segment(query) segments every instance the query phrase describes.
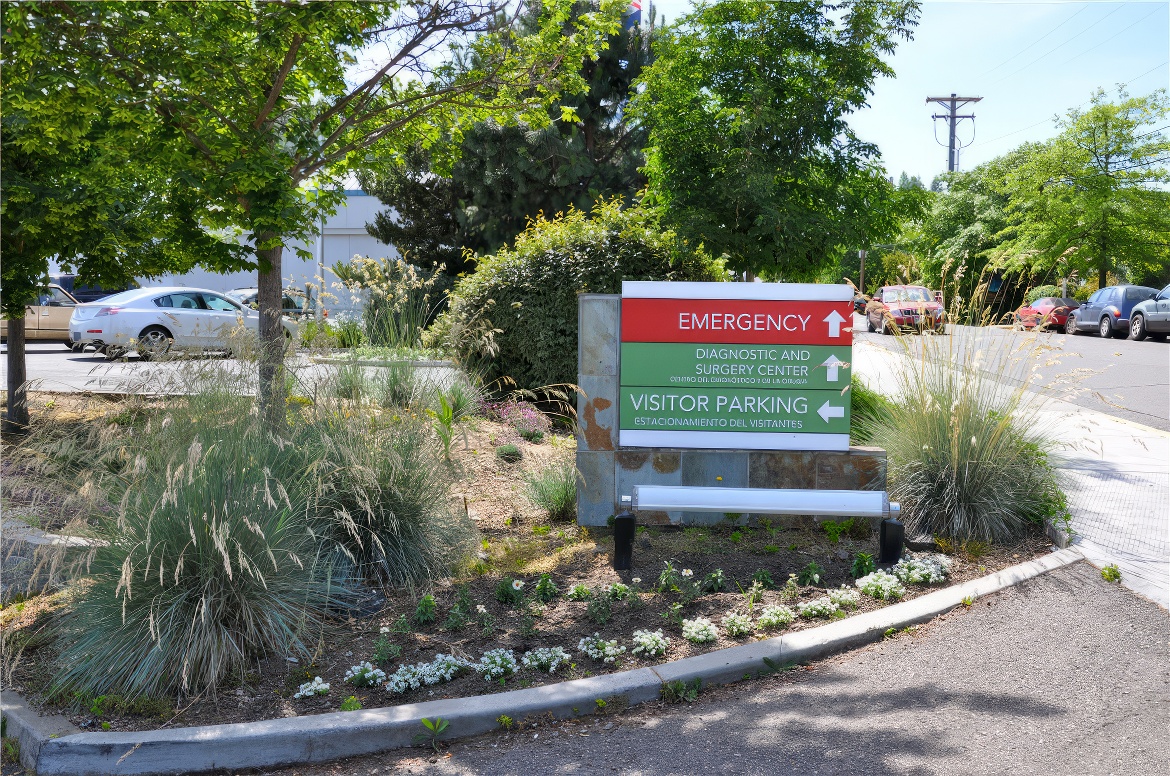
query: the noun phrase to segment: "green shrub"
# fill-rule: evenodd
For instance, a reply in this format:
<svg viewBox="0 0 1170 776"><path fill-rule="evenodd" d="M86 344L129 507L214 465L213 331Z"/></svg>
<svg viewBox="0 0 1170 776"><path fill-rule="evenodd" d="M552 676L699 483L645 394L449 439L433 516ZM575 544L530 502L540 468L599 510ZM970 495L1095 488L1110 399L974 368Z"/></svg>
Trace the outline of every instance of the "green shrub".
<svg viewBox="0 0 1170 776"><path fill-rule="evenodd" d="M522 452L515 444L508 444L501 445L496 448L496 457L507 463L514 463L519 461L524 457Z"/></svg>
<svg viewBox="0 0 1170 776"><path fill-rule="evenodd" d="M347 318L338 321L332 328L338 347L343 348L356 348L362 345L365 341L361 323L355 319Z"/></svg>
<svg viewBox="0 0 1170 776"><path fill-rule="evenodd" d="M872 440L875 428L888 423L890 418L892 407L890 400L867 386L858 376L854 375L851 379L850 393L851 405L851 420L850 437L853 444L867 444Z"/></svg>
<svg viewBox="0 0 1170 776"><path fill-rule="evenodd" d="M552 520L569 520L576 516L577 479L578 475L572 460L564 460L546 465L535 472L524 472L524 478L527 496L531 502L545 511Z"/></svg>
<svg viewBox="0 0 1170 776"><path fill-rule="evenodd" d="M1023 534L1032 526L1040 526L1046 518L1060 519L1068 513L1057 475L1044 452L1054 446L1048 434L1040 428L1039 395L1029 390L1042 355L1026 345L1015 348L987 346L976 339L974 329L946 336L915 339L919 354L910 356L895 374L897 401L891 405L889 420L874 428L873 442L887 450L890 498L900 502L908 533L938 536L957 541L1006 541Z"/></svg>
<svg viewBox="0 0 1170 776"><path fill-rule="evenodd" d="M621 210L619 200L599 203L589 215L575 209L551 219L537 218L515 241L514 247L480 259L476 272L460 280L451 296L449 309L429 332L433 342L443 341L465 364L483 357L485 337L465 334L494 328L494 357L486 363L488 381L508 375L523 389L577 382L578 293L620 293L622 280L726 280L713 261L683 244L673 233L660 231L653 213L638 207Z"/></svg>

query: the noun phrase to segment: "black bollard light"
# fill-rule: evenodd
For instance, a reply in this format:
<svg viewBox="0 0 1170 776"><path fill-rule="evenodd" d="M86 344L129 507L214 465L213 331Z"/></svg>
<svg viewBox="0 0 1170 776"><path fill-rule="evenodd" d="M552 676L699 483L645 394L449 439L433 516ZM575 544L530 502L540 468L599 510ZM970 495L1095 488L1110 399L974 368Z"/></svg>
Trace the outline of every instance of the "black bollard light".
<svg viewBox="0 0 1170 776"><path fill-rule="evenodd" d="M879 563L884 564L896 564L901 558L905 534L904 525L898 520L894 518L888 518L882 521L880 531L880 554Z"/></svg>
<svg viewBox="0 0 1170 776"><path fill-rule="evenodd" d="M616 570L630 570L632 566L632 558L633 542L635 534L636 520L634 513L628 510L624 510L614 517L614 537L615 547L612 567Z"/></svg>

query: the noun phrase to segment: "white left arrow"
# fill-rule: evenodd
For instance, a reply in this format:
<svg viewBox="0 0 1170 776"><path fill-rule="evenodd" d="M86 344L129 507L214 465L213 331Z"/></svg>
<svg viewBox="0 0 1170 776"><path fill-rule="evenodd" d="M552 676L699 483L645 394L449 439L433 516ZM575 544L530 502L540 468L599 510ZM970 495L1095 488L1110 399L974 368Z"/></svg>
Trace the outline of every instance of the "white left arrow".
<svg viewBox="0 0 1170 776"><path fill-rule="evenodd" d="M818 409L818 413L826 423L832 418L840 418L844 417L844 407L830 405L829 401L827 401Z"/></svg>
<svg viewBox="0 0 1170 776"><path fill-rule="evenodd" d="M840 325L847 320L836 310L832 310L823 320L829 324L829 332L828 336L836 338L840 336Z"/></svg>
<svg viewBox="0 0 1170 776"><path fill-rule="evenodd" d="M836 382L838 379L838 373L839 367L846 363L841 361L834 355L830 355L829 358L821 365L826 367L827 371L827 382Z"/></svg>

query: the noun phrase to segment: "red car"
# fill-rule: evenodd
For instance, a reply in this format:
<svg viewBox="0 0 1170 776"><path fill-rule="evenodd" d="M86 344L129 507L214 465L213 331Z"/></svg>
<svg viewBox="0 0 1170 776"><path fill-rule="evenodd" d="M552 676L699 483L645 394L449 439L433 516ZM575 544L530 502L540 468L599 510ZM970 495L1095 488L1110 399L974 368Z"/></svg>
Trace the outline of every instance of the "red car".
<svg viewBox="0 0 1170 776"><path fill-rule="evenodd" d="M1039 327L1043 330L1064 329L1070 312L1079 308L1080 304L1077 300L1070 298L1042 297L1029 304L1020 308L1014 313L1013 322L1014 328L1021 330Z"/></svg>
<svg viewBox="0 0 1170 776"><path fill-rule="evenodd" d="M891 334L894 330L927 331L945 333L945 314L942 303L936 299L935 294L923 286L909 285L883 286L874 295L866 310L867 329L871 332L880 331L884 334Z"/></svg>

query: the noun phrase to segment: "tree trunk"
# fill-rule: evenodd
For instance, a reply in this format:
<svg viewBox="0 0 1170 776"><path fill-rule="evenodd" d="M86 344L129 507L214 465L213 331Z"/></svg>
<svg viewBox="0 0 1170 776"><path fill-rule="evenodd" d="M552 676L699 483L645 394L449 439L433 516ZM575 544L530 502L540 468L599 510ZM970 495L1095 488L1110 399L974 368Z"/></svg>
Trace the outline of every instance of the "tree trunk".
<svg viewBox="0 0 1170 776"><path fill-rule="evenodd" d="M1104 261L1099 265L1098 276L1098 288L1106 288L1108 284L1107 275L1107 268L1105 262Z"/></svg>
<svg viewBox="0 0 1170 776"><path fill-rule="evenodd" d="M283 287L281 269L283 245L256 251L262 262L258 274L259 340L259 373L258 396L262 413L271 424L278 425L283 422L287 392L284 377L285 338L281 318ZM273 235L264 235L258 241L262 244Z"/></svg>
<svg viewBox="0 0 1170 776"><path fill-rule="evenodd" d="M27 396L25 317L7 319L7 410L4 417L4 431L8 433L22 433L27 430L29 419Z"/></svg>

